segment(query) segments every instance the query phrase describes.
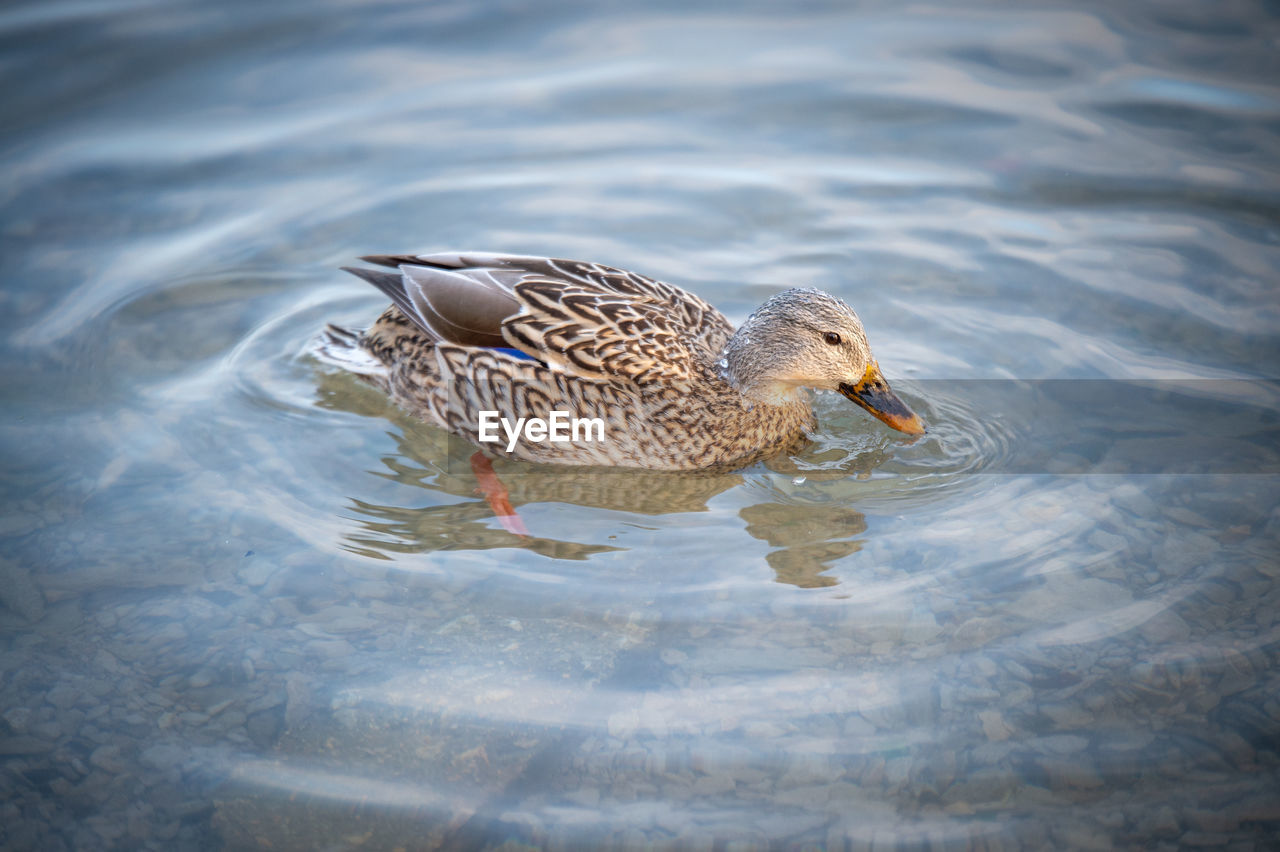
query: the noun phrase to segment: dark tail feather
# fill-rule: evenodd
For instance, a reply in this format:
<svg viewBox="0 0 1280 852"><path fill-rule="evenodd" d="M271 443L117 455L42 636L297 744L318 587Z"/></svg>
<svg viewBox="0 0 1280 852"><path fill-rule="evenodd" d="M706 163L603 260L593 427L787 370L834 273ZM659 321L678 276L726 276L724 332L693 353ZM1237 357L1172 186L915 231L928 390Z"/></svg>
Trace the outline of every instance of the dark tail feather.
<svg viewBox="0 0 1280 852"><path fill-rule="evenodd" d="M371 284L391 299L393 303L411 318L417 317L420 313L418 309L412 302L406 290L403 275L399 273L390 273L379 270L356 267L342 267L342 270L357 276Z"/></svg>
<svg viewBox="0 0 1280 852"><path fill-rule="evenodd" d="M386 366L360 345L360 334L351 330L330 324L321 332L313 345L312 354L323 362L373 380L377 382L386 378L387 372Z"/></svg>
<svg viewBox="0 0 1280 852"><path fill-rule="evenodd" d="M417 257L412 255L389 255L374 255L362 256L360 259L366 262L390 268L397 268L402 265L410 264L415 265L433 265L424 262Z"/></svg>
<svg viewBox="0 0 1280 852"><path fill-rule="evenodd" d="M479 257L482 262L488 255L478 255L438 254L426 255L387 254L362 256L360 260L385 267L398 268L402 265L411 265L444 269L462 269L466 267L477 265L474 258Z"/></svg>
<svg viewBox="0 0 1280 852"><path fill-rule="evenodd" d="M342 270L357 276L376 287L385 294L394 300L398 294L402 297L405 291L401 273L392 273L379 270L359 267L341 267Z"/></svg>

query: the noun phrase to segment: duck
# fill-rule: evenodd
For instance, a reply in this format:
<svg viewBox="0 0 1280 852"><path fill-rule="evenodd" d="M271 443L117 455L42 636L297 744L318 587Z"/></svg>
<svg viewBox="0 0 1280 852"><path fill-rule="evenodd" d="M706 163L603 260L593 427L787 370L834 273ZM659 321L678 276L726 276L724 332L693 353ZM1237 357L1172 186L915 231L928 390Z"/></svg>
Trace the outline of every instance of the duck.
<svg viewBox="0 0 1280 852"><path fill-rule="evenodd" d="M844 301L819 289L791 288L771 296L736 329L720 311L691 292L637 273L597 263L545 257L471 252L363 256L368 266L342 267L387 295L392 304L363 332L329 324L312 349L320 361L343 369L380 388L411 415L444 428L494 456L536 463L679 471L736 469L801 447L817 426L811 390L838 392L890 428L911 437L923 434L926 425L892 390L874 359L860 318Z"/></svg>

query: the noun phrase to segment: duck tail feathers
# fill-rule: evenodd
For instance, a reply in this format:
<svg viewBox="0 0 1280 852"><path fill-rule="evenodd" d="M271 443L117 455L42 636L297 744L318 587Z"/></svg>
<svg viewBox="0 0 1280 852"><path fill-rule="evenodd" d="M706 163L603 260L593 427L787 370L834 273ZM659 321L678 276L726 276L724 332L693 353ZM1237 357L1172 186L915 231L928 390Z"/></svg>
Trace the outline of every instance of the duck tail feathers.
<svg viewBox="0 0 1280 852"><path fill-rule="evenodd" d="M360 335L356 332L329 323L316 339L312 347L312 354L324 364L335 366L376 382L385 381L387 377L387 366L360 345Z"/></svg>

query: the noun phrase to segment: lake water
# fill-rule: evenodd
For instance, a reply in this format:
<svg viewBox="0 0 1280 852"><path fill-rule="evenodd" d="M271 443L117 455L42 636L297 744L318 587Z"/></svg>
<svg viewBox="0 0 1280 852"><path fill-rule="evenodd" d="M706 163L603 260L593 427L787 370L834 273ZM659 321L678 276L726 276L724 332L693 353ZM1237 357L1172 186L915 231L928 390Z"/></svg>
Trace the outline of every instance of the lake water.
<svg viewBox="0 0 1280 852"><path fill-rule="evenodd" d="M690 4L58 1L8 4L0 13L0 243L5 261L0 299L0 847L8 849L960 849L1267 846L1280 834L1280 92L1280 32L1274 4ZM839 396L818 397L821 430L803 453L723 475L669 475L496 466L531 536L507 533L479 495L463 448L306 355L323 323L368 324L385 304L373 289L336 269L361 254L453 249L543 254L613 263L697 291L737 322L783 285L822 286L857 308L887 377L931 427L918 442L889 432Z"/></svg>

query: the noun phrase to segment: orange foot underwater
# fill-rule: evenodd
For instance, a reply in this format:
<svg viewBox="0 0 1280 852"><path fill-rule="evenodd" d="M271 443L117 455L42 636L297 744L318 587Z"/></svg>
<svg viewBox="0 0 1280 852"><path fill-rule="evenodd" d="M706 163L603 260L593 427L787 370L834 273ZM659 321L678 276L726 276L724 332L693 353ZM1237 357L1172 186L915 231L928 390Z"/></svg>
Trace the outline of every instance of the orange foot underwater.
<svg viewBox="0 0 1280 852"><path fill-rule="evenodd" d="M493 469L490 459L478 450L470 458L471 467L478 481L477 493L483 494L504 530L528 539L530 534L510 502L508 492Z"/></svg>

